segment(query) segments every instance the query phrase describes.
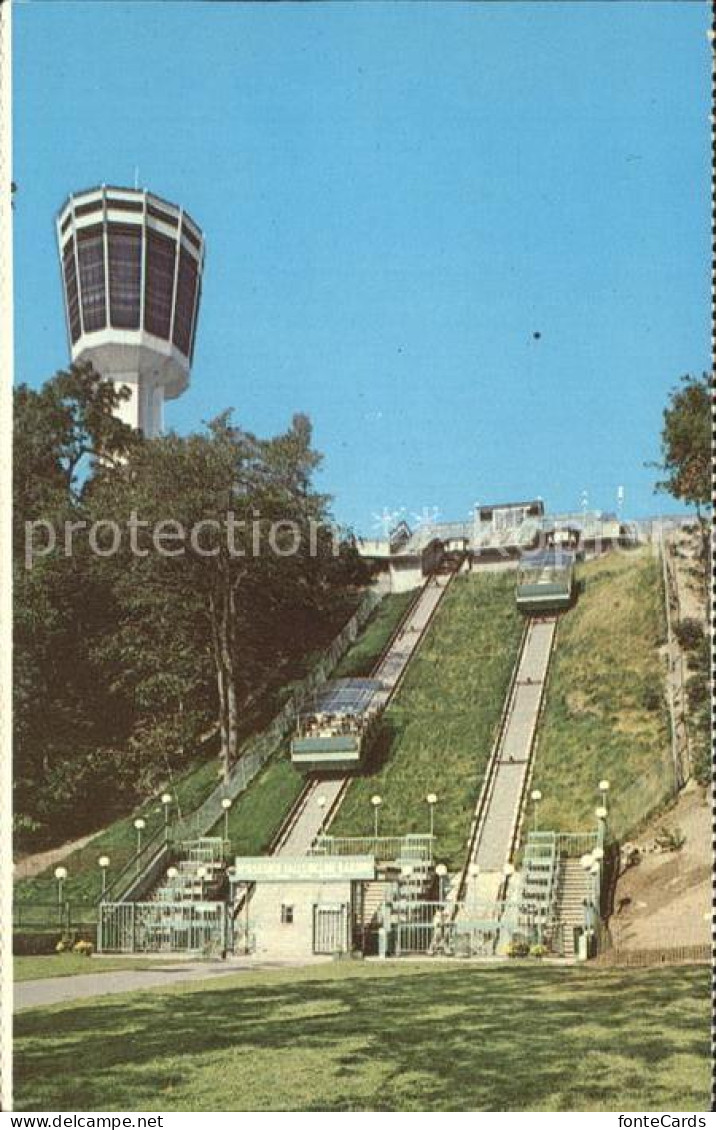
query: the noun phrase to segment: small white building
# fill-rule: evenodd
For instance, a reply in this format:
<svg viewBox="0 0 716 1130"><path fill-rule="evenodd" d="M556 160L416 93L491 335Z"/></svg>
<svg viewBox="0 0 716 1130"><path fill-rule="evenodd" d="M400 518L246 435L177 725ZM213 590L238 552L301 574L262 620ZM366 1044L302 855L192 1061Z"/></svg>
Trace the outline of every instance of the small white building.
<svg viewBox="0 0 716 1130"><path fill-rule="evenodd" d="M236 857L232 880L233 885L250 885L247 892L235 899L234 936L234 952L251 952L263 958L301 961L316 955L332 955L351 952L353 942L353 925L362 885L376 878L376 864L374 856L279 856L268 857Z"/></svg>

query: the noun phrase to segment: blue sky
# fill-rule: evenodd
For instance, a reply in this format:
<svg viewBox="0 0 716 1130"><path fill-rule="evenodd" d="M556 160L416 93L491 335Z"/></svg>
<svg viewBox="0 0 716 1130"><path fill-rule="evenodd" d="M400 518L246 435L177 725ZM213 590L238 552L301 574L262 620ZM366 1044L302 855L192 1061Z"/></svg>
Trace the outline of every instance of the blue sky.
<svg viewBox="0 0 716 1130"><path fill-rule="evenodd" d="M138 183L186 207L206 232L208 256L191 390L165 410L167 425L185 433L231 405L242 425L263 435L282 429L296 409L310 413L325 461L320 486L334 494L336 515L366 534L383 508L463 518L473 503L541 495L551 509L577 508L584 489L591 505L613 508L619 484L626 488L626 511L635 516L676 507L652 492L661 415L668 391L682 374L709 368L709 7L697 2L364 3L250 5L56 2L15 6L16 378L37 385L68 361L53 225L53 215L69 192L98 183Z"/></svg>

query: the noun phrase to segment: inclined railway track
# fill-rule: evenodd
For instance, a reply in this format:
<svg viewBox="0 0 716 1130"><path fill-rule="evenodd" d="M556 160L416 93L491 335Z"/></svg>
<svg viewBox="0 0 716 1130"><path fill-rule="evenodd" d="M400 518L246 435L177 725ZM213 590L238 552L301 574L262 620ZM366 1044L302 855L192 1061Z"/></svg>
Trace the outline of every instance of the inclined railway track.
<svg viewBox="0 0 716 1130"><path fill-rule="evenodd" d="M386 708L401 684L410 661L423 639L448 588L460 568L449 574L431 576L417 594L375 665L370 677L383 682L383 689L378 692L374 700L382 711ZM270 851L271 855L299 856L307 854L318 835L328 827L338 811L351 779L351 775L329 776L312 774L276 836Z"/></svg>

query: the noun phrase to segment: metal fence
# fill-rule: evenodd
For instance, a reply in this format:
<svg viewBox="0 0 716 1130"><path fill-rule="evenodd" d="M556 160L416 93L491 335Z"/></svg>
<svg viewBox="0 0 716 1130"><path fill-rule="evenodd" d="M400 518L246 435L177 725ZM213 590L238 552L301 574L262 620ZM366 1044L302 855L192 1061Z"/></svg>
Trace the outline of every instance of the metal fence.
<svg viewBox="0 0 716 1130"><path fill-rule="evenodd" d="M51 932L66 933L83 929L93 930L97 920L97 910L96 905L62 900L64 902L14 902L13 907L13 932L18 933L47 933Z"/></svg>
<svg viewBox="0 0 716 1130"><path fill-rule="evenodd" d="M20 931L62 930L69 929L71 918L70 902L66 901L45 903L29 902L14 902L13 907L13 929Z"/></svg>
<svg viewBox="0 0 716 1130"><path fill-rule="evenodd" d="M516 901L483 902L476 900L455 903L406 900L393 906L388 913L388 926L392 932L394 956L418 954L437 956L483 957L506 953L512 943L521 942L528 946L543 945L548 952L560 953L559 938L545 932L540 908Z"/></svg>
<svg viewBox="0 0 716 1130"><path fill-rule="evenodd" d="M434 837L429 834L410 834L403 836L370 836L358 837L334 836L326 834L318 836L308 854L334 856L372 855L380 862L398 862L402 863L431 862L433 857L433 845Z"/></svg>
<svg viewBox="0 0 716 1130"><path fill-rule="evenodd" d="M697 964L711 964L713 953L711 945L706 943L688 945L657 947L628 950L616 948L600 953L596 964L607 966L647 967L662 965Z"/></svg>
<svg viewBox="0 0 716 1130"><path fill-rule="evenodd" d="M223 902L187 902L177 903L155 902L102 903L99 908L98 941L98 953L173 953L219 955L229 946L226 906Z"/></svg>

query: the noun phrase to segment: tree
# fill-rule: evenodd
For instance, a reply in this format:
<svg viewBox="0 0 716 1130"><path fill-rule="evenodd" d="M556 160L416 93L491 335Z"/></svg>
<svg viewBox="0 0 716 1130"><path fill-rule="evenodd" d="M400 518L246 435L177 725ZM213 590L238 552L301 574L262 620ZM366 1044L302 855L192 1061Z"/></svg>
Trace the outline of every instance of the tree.
<svg viewBox="0 0 716 1130"><path fill-rule="evenodd" d="M173 609L192 612L194 658L210 656L213 667L222 770L226 776L239 753L248 709L259 693L317 636L316 626L330 618L334 595L356 582L358 570L355 553L345 544L335 555L329 535L319 524L327 522L327 498L312 489L311 478L321 459L311 446L311 425L305 416L296 416L287 432L264 441L233 424L228 412L209 423L206 433L180 437L172 434L135 448L118 474L96 480L90 503L98 515L124 521L132 513L137 516L136 551L115 561L111 567L121 571L114 586L130 604L139 592L159 610L163 603L167 630L176 629ZM154 669L161 670L163 687L169 687L168 670L182 650L178 648ZM174 534L171 553L157 552L156 533ZM189 662L181 676L186 700L190 672L200 665ZM131 627L124 646L137 652L137 632ZM134 661L125 670L133 679L142 666ZM141 653L155 655L159 641Z"/></svg>
<svg viewBox="0 0 716 1130"><path fill-rule="evenodd" d="M326 645L351 612L359 589L367 580L365 567L347 538L336 552L327 528L329 498L316 491L311 480L320 463L307 416L296 416L283 434L262 440L234 424L228 411L196 434L145 439L115 418L123 394L85 365L57 375L37 392L21 386L16 392L15 499L15 808L26 841L46 842L91 828L148 796L196 758L218 734L222 772L228 773L246 738L275 706L285 684L307 672L307 658ZM24 557L24 523L41 522L57 533L56 551L37 553L28 569ZM113 543L112 522L121 538L106 555L97 551L100 527ZM85 523L66 554L63 523ZM185 532L177 549L176 529Z"/></svg>
<svg viewBox="0 0 716 1130"><path fill-rule="evenodd" d="M63 527L83 517L87 485L101 458L109 475L139 438L113 414L125 395L86 364L58 373L37 392L22 384L14 392L13 491L14 642L14 724L16 810L24 817L24 828L41 834L54 817L58 823L63 810L73 817L82 793L80 764L84 759L87 772L100 771L106 780L106 767L97 753L109 739L122 735L117 723L117 700L93 670L90 647L104 626L109 594L89 568L86 553L66 554L63 550ZM28 568L25 539L33 536L25 524L40 522L44 525L46 538L53 531L60 551L38 555ZM71 762L75 768L69 773L62 767ZM110 795L120 795L119 785Z"/></svg>
<svg viewBox="0 0 716 1130"><path fill-rule="evenodd" d="M708 526L704 514L711 506L711 416L712 382L708 373L699 377L685 375L678 386L671 391L668 404L664 410L661 437L662 462L658 465L666 477L657 483L656 489L695 507L697 517L701 530L703 559L708 563L710 544Z"/></svg>
<svg viewBox="0 0 716 1130"><path fill-rule="evenodd" d="M682 378L679 386L672 391L663 415L664 422L661 435L662 457L661 468L667 476L657 484L657 489L668 492L674 497L695 506L698 514L710 505L711 493L711 380L707 373L699 378L687 375Z"/></svg>

